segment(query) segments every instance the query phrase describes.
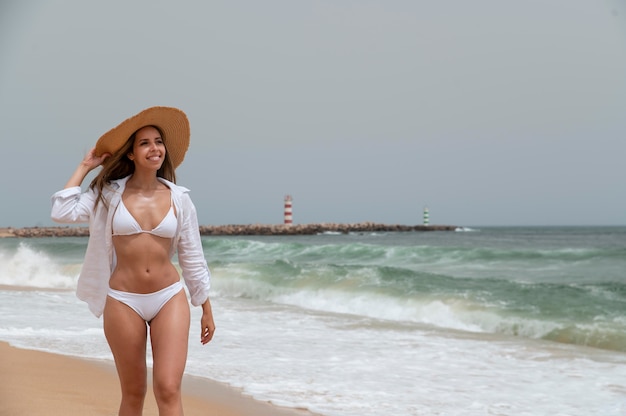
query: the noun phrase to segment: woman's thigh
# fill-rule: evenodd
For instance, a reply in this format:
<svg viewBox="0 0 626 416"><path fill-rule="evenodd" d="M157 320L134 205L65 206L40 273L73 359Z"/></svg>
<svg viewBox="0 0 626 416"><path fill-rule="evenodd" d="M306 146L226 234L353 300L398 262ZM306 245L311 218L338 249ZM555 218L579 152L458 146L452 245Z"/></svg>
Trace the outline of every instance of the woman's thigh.
<svg viewBox="0 0 626 416"><path fill-rule="evenodd" d="M186 363L190 321L190 310L185 292L182 290L169 300L150 323L150 336L152 345L153 365L153 374L155 385L163 384L169 386L180 384Z"/></svg>
<svg viewBox="0 0 626 416"><path fill-rule="evenodd" d="M146 355L147 330L145 321L133 310L123 303L107 296L103 317L104 332L114 357L123 392L128 389L145 389L147 384Z"/></svg>

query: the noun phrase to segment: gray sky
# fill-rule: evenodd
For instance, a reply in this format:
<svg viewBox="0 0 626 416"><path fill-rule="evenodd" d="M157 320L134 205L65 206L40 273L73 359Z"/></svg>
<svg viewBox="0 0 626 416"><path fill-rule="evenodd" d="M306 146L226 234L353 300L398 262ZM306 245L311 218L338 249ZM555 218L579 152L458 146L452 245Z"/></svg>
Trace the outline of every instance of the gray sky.
<svg viewBox="0 0 626 416"><path fill-rule="evenodd" d="M282 223L284 194L294 195L294 223L367 221L408 224L420 224L423 206L429 206L432 224L466 225L622 225L626 223L625 165L626 141L626 0L446 0L364 0L166 1L0 0L0 100L2 203L0 207L0 226L51 225L49 196L60 188L101 134L142 109L154 105L176 106L187 112L192 128L191 148L178 173L178 183L190 188L202 224Z"/></svg>

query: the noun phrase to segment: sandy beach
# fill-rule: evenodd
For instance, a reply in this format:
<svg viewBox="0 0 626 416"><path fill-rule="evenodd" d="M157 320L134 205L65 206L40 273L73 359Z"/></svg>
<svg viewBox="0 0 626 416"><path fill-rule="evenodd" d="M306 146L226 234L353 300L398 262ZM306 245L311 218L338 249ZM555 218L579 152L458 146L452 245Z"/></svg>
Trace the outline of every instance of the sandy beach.
<svg viewBox="0 0 626 416"><path fill-rule="evenodd" d="M112 363L86 360L42 352L15 348L4 342L0 342L0 411L0 416L27 416L40 415L53 416L84 415L97 416L116 416L120 398L118 379ZM185 415L190 416L308 416L310 412L279 408L268 403L259 402L241 394L236 390L222 384L195 377L185 376L183 386ZM158 410L150 386L144 409L144 415L158 415Z"/></svg>

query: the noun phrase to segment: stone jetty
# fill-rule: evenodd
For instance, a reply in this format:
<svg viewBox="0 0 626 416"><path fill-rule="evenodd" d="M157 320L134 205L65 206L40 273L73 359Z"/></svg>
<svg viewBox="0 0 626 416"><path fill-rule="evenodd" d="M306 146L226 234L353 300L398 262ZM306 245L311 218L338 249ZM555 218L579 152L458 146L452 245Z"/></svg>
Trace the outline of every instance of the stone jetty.
<svg viewBox="0 0 626 416"><path fill-rule="evenodd" d="M326 233L338 233L343 234L365 232L401 232L424 231L454 231L457 226L433 225L426 226L422 225L392 225L368 222L347 224L343 223L328 223L298 224L284 225L286 224L270 225L257 224L251 225L200 226L200 233L203 235L312 235Z"/></svg>
<svg viewBox="0 0 626 416"><path fill-rule="evenodd" d="M223 236L228 235L313 235L327 233L337 233L342 234L368 232L406 232L429 231L454 231L459 227L448 225L393 225L369 222L359 223L329 223L295 224L288 225L280 224L273 225L259 224L233 225L200 225L199 230L201 235ZM48 237L77 237L89 236L88 227L64 226L50 227L0 228L0 237L20 237L25 238Z"/></svg>

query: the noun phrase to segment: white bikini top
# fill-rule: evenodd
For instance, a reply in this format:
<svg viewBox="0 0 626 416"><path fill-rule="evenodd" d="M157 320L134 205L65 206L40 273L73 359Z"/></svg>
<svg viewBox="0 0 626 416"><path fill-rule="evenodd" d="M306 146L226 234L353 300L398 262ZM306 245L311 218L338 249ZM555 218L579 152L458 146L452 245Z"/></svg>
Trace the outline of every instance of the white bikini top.
<svg viewBox="0 0 626 416"><path fill-rule="evenodd" d="M112 226L113 236L121 236L138 234L143 233L149 233L149 234L164 238L174 238L177 228L177 221L172 204L166 215L159 224L153 230L143 230L135 219L125 206L121 199L119 205L112 219Z"/></svg>

